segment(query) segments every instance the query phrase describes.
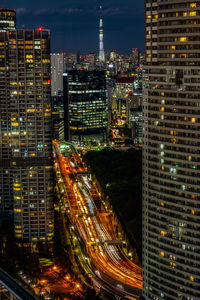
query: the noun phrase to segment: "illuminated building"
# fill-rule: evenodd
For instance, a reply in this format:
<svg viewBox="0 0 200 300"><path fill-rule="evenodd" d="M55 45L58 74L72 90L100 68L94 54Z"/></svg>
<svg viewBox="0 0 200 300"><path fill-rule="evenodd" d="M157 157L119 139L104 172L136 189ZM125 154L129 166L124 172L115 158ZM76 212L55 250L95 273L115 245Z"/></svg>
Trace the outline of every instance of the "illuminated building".
<svg viewBox="0 0 200 300"><path fill-rule="evenodd" d="M143 294L145 300L160 299L174 300L181 299L196 300L200 299L200 228L199 224L200 206L200 178L199 174L200 148L200 48L199 42L200 38L199 23L200 10L199 1L179 0L160 1L146 0L146 61L144 77L144 92L143 96L144 118L143 185L143 275L144 279Z"/></svg>
<svg viewBox="0 0 200 300"><path fill-rule="evenodd" d="M113 49L110 53L110 61L112 62L116 59L117 55L116 51L114 50Z"/></svg>
<svg viewBox="0 0 200 300"><path fill-rule="evenodd" d="M63 81L64 63L64 57L63 53L52 53L51 56L51 96L53 97L55 96L59 96L63 95Z"/></svg>
<svg viewBox="0 0 200 300"><path fill-rule="evenodd" d="M82 56L78 55L72 53L68 53L64 58L64 64L66 65L66 69L69 70L74 69L77 67L77 63L79 65L81 62L81 57ZM78 62L77 60L78 58Z"/></svg>
<svg viewBox="0 0 200 300"><path fill-rule="evenodd" d="M134 145L142 145L143 143L143 116L142 101L143 99L141 90L140 92L137 91L128 97L127 102L127 117L129 124L129 128L130 128L132 132L132 136Z"/></svg>
<svg viewBox="0 0 200 300"><path fill-rule="evenodd" d="M88 55L89 69L90 70L94 70L95 68L95 53L91 53Z"/></svg>
<svg viewBox="0 0 200 300"><path fill-rule="evenodd" d="M59 132L60 122L63 120L64 116L63 92L63 83L64 63L64 54L62 53L52 53L51 56L51 95L52 107L53 127L53 136L55 139L59 139Z"/></svg>
<svg viewBox="0 0 200 300"><path fill-rule="evenodd" d="M15 237L20 241L26 242L48 241L52 240L53 232L53 190L52 153L51 142L52 138L51 117L51 104L50 99L51 95L50 78L50 36L49 31L41 28L37 30L15 30L0 33L0 84L1 88L0 97L0 114L1 118L0 137L0 199L1 211L13 211L14 215Z"/></svg>
<svg viewBox="0 0 200 300"><path fill-rule="evenodd" d="M134 77L118 76L120 77L116 77L115 92L114 90L113 99L113 112L118 115L127 114L127 100L130 93L133 93L133 91Z"/></svg>
<svg viewBox="0 0 200 300"><path fill-rule="evenodd" d="M130 108L129 113L129 125L132 130L132 135L133 141L135 145L142 145L143 137L143 121L142 106L140 106L136 107Z"/></svg>
<svg viewBox="0 0 200 300"><path fill-rule="evenodd" d="M106 80L104 71L77 71L69 71L64 77L64 109L65 115L64 119L65 123L65 139L79 142L80 143L84 142L102 141L106 140L108 126L108 122Z"/></svg>
<svg viewBox="0 0 200 300"><path fill-rule="evenodd" d="M133 63L135 67L138 67L140 63L140 53L138 48L133 48L132 51L132 55Z"/></svg>
<svg viewBox="0 0 200 300"><path fill-rule="evenodd" d="M5 32L7 30L12 30L16 28L16 12L15 10L7 9L2 9L1 7L0 12L0 32Z"/></svg>

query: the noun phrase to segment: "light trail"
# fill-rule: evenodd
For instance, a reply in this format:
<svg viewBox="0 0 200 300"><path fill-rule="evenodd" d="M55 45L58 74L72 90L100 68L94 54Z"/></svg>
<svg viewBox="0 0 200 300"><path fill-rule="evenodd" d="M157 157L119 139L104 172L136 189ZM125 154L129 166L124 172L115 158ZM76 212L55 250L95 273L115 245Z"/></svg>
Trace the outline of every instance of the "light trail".
<svg viewBox="0 0 200 300"><path fill-rule="evenodd" d="M74 146L67 143L60 146L55 140L53 144L57 159L55 163L59 171L68 199L67 199L70 209L70 217L73 221L80 235L83 239L85 243L89 257L97 270L102 274L106 274L110 278L115 280L119 283L119 287L122 284L135 288L137 291L137 296L139 295L142 289L142 269L127 258L119 245L113 245L108 243L116 240L115 232L111 217L104 207L96 186L90 179L87 170L77 152ZM99 209L96 205L96 201L102 205Z"/></svg>

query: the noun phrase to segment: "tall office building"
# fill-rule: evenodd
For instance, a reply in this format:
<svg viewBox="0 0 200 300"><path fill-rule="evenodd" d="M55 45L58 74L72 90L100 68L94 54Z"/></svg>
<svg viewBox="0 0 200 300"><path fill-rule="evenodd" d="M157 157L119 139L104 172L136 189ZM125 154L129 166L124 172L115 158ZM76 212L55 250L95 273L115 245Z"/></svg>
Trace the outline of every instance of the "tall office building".
<svg viewBox="0 0 200 300"><path fill-rule="evenodd" d="M181 299L196 300L200 299L200 173L200 46L199 42L200 38L200 6L199 1L181 0L146 0L146 59L144 89L144 124L143 183L144 192L143 197L143 255L144 285L143 294L145 299L162 299L173 300Z"/></svg>
<svg viewBox="0 0 200 300"><path fill-rule="evenodd" d="M63 82L64 64L64 54L62 53L52 53L51 56L51 95L52 97L57 96L62 96L63 94Z"/></svg>
<svg viewBox="0 0 200 300"><path fill-rule="evenodd" d="M132 51L132 57L133 63L135 67L138 67L140 63L140 53L138 48L133 48Z"/></svg>
<svg viewBox="0 0 200 300"><path fill-rule="evenodd" d="M14 10L9 9L5 9L1 8L0 11L0 32L5 32L7 30L12 30L16 28L16 11Z"/></svg>
<svg viewBox="0 0 200 300"><path fill-rule="evenodd" d="M65 140L72 140L81 143L96 141L105 141L107 136L108 124L107 92L106 89L106 80L104 71L95 71L73 70L68 72L67 76L64 76L64 107L65 119L64 117L65 125Z"/></svg>
<svg viewBox="0 0 200 300"><path fill-rule="evenodd" d="M64 112L63 93L63 83L64 63L64 54L62 53L52 53L51 56L51 97L52 109L53 129L53 138L58 139L59 139L59 131L60 125L63 120L64 116Z"/></svg>
<svg viewBox="0 0 200 300"><path fill-rule="evenodd" d="M112 105L113 113L119 116L123 115L124 113L125 115L127 114L127 110L128 104L127 106L128 98L129 94L133 94L134 77L130 76L118 76L120 77L116 77L115 90L113 94L113 101Z"/></svg>
<svg viewBox="0 0 200 300"><path fill-rule="evenodd" d="M51 118L51 109L50 98L51 94L50 79L50 35L48 30L42 30L41 28L37 30L15 30L0 33L0 126L0 210L3 211L13 210L14 216L15 236L20 240L29 242L44 241L51 241L53 234L53 209L52 205L53 197L52 174L52 156L51 141L52 137Z"/></svg>

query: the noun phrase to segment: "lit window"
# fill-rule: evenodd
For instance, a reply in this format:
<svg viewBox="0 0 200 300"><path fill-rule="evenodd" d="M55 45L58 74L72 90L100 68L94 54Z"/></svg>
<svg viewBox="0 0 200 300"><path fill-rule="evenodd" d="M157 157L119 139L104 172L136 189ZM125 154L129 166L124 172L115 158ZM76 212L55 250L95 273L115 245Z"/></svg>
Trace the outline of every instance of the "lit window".
<svg viewBox="0 0 200 300"><path fill-rule="evenodd" d="M194 123L196 123L196 118L191 118L191 122Z"/></svg>
<svg viewBox="0 0 200 300"><path fill-rule="evenodd" d="M174 144L176 144L176 139L174 138L175 139L171 139L171 142Z"/></svg>
<svg viewBox="0 0 200 300"><path fill-rule="evenodd" d="M165 236L167 233L166 231L161 231L161 235Z"/></svg>
<svg viewBox="0 0 200 300"><path fill-rule="evenodd" d="M20 187L21 185L17 183L13 184L14 187Z"/></svg>
<svg viewBox="0 0 200 300"><path fill-rule="evenodd" d="M180 54L180 57L183 58L187 58L187 54Z"/></svg>
<svg viewBox="0 0 200 300"><path fill-rule="evenodd" d="M14 212L20 213L21 211L21 209L16 209L15 207Z"/></svg>
<svg viewBox="0 0 200 300"><path fill-rule="evenodd" d="M186 37L180 37L179 40L181 42L187 42L188 38Z"/></svg>
<svg viewBox="0 0 200 300"><path fill-rule="evenodd" d="M190 280L193 281L194 281L194 277L192 276L190 276Z"/></svg>
<svg viewBox="0 0 200 300"><path fill-rule="evenodd" d="M191 17L196 16L196 11L191 11L190 14L190 16L193 16Z"/></svg>
<svg viewBox="0 0 200 300"><path fill-rule="evenodd" d="M166 254L162 251L161 250L160 254L163 258L165 255Z"/></svg>

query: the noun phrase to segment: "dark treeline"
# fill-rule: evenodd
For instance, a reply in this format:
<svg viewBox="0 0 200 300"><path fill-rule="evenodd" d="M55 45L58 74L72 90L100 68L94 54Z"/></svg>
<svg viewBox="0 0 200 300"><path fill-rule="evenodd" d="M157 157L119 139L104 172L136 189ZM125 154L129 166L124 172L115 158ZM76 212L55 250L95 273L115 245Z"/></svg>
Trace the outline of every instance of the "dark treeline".
<svg viewBox="0 0 200 300"><path fill-rule="evenodd" d="M105 149L99 152L92 151L87 152L84 158L89 164L93 172L100 183L105 193L110 197L112 205L128 235L129 239L132 244L133 248L136 248L141 261L142 237L142 151L133 149L125 151L120 151L108 149Z"/></svg>

